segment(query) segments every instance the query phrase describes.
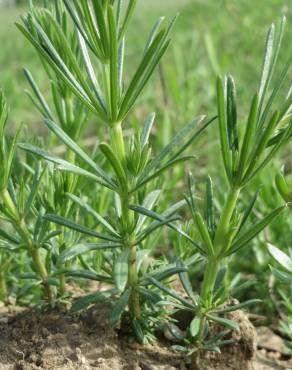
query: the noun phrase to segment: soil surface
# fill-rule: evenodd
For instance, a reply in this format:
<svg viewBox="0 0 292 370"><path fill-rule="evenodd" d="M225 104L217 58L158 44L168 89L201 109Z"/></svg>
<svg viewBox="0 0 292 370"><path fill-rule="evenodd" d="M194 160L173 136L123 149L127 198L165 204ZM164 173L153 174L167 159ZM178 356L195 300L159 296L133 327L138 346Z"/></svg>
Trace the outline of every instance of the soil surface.
<svg viewBox="0 0 292 370"><path fill-rule="evenodd" d="M77 315L70 314L63 308L57 308L43 311L35 309L25 309L11 306L0 308L0 370L124 370L187 370L188 366L182 357L167 350L172 343L166 342L143 346L131 343L128 338L122 337L115 330L109 329L107 325L108 307L95 306ZM243 312L237 312L232 318L240 324L240 330L231 334L236 343L223 348L221 357L217 355L208 356L201 365L207 366L209 370L247 370L292 369L292 362L288 355L280 352L276 349L264 347L265 342L264 338L260 349L256 350L255 331ZM213 328L214 333L219 328Z"/></svg>

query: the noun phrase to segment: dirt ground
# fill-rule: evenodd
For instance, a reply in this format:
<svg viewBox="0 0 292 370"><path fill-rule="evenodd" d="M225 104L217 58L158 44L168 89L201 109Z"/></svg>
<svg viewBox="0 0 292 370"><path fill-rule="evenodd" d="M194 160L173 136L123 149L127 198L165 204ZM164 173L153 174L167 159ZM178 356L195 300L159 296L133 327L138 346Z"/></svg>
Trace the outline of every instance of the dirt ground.
<svg viewBox="0 0 292 370"><path fill-rule="evenodd" d="M46 310L27 309L12 306L0 308L0 370L133 370L187 370L188 366L182 357L169 351L169 342L143 346L131 343L128 338L120 336L116 331L109 329L107 325L108 307L96 306L77 315L70 314L62 308ZM240 331L232 334L235 344L224 347L222 356L215 355L209 356L201 366L207 366L209 370L247 370L292 369L292 361L290 357L275 348L265 348L265 344L272 338L268 332L260 335L266 335L268 339L262 338L260 349L256 349L255 340L255 331L243 312L239 312L235 318L240 326Z"/></svg>

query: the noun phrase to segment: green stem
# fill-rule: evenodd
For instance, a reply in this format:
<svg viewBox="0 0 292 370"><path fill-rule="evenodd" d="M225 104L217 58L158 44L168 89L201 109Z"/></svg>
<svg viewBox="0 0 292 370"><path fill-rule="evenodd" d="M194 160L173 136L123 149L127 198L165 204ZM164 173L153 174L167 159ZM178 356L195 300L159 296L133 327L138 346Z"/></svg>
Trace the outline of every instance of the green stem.
<svg viewBox="0 0 292 370"><path fill-rule="evenodd" d="M138 281L137 266L137 255L136 246L132 246L130 247L129 260L128 280L128 284L132 289L132 293L130 299L130 311L132 312L133 316L139 319L141 315L140 304L139 294L137 290Z"/></svg>
<svg viewBox="0 0 292 370"><path fill-rule="evenodd" d="M232 222L232 218L240 192L240 187L230 187L221 216L220 220L218 224L214 240L214 246L215 256L207 260L204 276L201 289L201 298L207 308L212 305L212 295L220 266L222 251L227 250L231 241ZM192 366L192 370L196 370L200 369L201 348L203 341L204 330L206 319L205 313L203 312L198 314L201 318L199 331L196 340L197 351L192 356L191 360Z"/></svg>
<svg viewBox="0 0 292 370"><path fill-rule="evenodd" d="M30 234L24 221L21 217L7 189L5 189L2 193L3 202L6 208L12 217L13 219L13 224L18 233L26 244L31 255L38 273L42 280L44 287L46 291L48 300L51 305L53 304L53 294L52 289L48 282L48 274L46 268L41 259L38 248L34 244Z"/></svg>
<svg viewBox="0 0 292 370"><path fill-rule="evenodd" d="M65 294L66 290L66 278L64 273L62 273L61 275L60 273L59 280L59 295L61 296Z"/></svg>
<svg viewBox="0 0 292 370"><path fill-rule="evenodd" d="M113 124L110 131L111 140L112 148L117 154L118 157L123 165L125 165L126 158L126 154L124 141L122 127L121 121Z"/></svg>
<svg viewBox="0 0 292 370"><path fill-rule="evenodd" d="M206 321L206 317L203 315L202 315L200 323L199 331L197 337L198 338L196 341L197 351L192 354L191 359L191 369L194 370L199 370L200 368L201 349L203 338L205 325Z"/></svg>
<svg viewBox="0 0 292 370"><path fill-rule="evenodd" d="M214 240L214 248L217 255L224 250L228 249L230 241L230 234L231 229L230 227L232 219L232 216L234 212L238 198L241 189L237 187L231 187L229 190L224 207L222 211L221 217L219 222Z"/></svg>
<svg viewBox="0 0 292 370"><path fill-rule="evenodd" d="M218 260L214 259L213 260L209 260L206 265L205 270L204 277L201 289L201 297L203 301L208 300L212 295L212 291L213 291L217 276L220 264Z"/></svg>
<svg viewBox="0 0 292 370"><path fill-rule="evenodd" d="M4 302L4 304L7 300L7 295L8 295L6 283L5 275L3 271L1 271L0 274L0 301Z"/></svg>
<svg viewBox="0 0 292 370"><path fill-rule="evenodd" d="M69 190L69 192L74 193L74 192L76 185L76 176L72 174L68 173L67 176L67 187ZM65 294L66 290L66 277L64 273L59 274L59 295L61 296ZM57 230L61 230L61 234L59 236L59 252L61 253L65 249L66 245L64 245L64 234L65 228L62 226L57 226ZM72 150L71 152L70 150L66 152L65 159L69 162L73 164L75 164L76 159L76 155ZM64 217L66 217L70 207L65 206L65 210L61 205L62 212ZM73 119L73 116L70 118Z"/></svg>
<svg viewBox="0 0 292 370"><path fill-rule="evenodd" d="M31 254L37 270L42 280L44 287L46 291L47 297L50 304L53 305L54 298L52 289L49 283L48 282L48 274L45 265L44 265L38 249L34 248L31 252Z"/></svg>
<svg viewBox="0 0 292 370"><path fill-rule="evenodd" d="M129 301L129 305L130 311L134 317L139 318L141 314L140 305L139 294L137 291L138 278L137 265L137 253L136 246L133 246L131 242L133 235L132 226L133 222L133 212L129 208L130 200L128 192L126 193L120 194L121 199L122 219L123 230L124 248L129 250L128 269L128 287L132 288L131 296ZM122 127L120 122L114 124L111 128L111 143L113 150L115 150L119 159L124 167L126 169L126 154L123 134Z"/></svg>

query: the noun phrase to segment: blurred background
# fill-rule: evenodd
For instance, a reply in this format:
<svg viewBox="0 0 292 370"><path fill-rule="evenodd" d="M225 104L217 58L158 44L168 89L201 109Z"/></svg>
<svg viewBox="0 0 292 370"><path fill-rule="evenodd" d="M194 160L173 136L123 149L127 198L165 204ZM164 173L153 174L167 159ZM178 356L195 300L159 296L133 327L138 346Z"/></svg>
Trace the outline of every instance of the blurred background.
<svg viewBox="0 0 292 370"><path fill-rule="evenodd" d="M132 49L129 57L134 63L139 60L135 57L143 47L148 33L156 19L163 15L170 17L179 12L180 15L173 34L172 46L164 63L164 74L167 81L167 94L171 104L180 105L181 114L180 121L184 121L201 112L209 113L205 110L214 107L214 90L216 73L231 73L237 81L239 98L241 99L243 110L249 102L249 97L256 89L260 71L266 31L271 23L278 20L284 13L288 19L292 12L292 0L286 0L211 0L138 0L139 9L132 23L132 39L127 40ZM6 92L11 105L11 118L13 122L32 120L37 118L32 110L29 100L24 96L23 91L27 86L22 71L23 67L29 68L39 84L46 90L45 74L33 49L16 28L14 23L24 12L29 0L0 0L0 85ZM292 27L287 24L284 45L280 59L280 64L287 59L292 32ZM41 3L41 0L34 0L35 4ZM157 96L152 93L152 98L156 100Z"/></svg>
<svg viewBox="0 0 292 370"><path fill-rule="evenodd" d="M291 53L292 26L292 0L140 0L135 17L132 22L128 43L127 66L137 64L148 35L156 18L163 15L169 18L179 12L180 16L173 32L172 46L160 65L158 72L137 106L133 120L140 120L149 112L155 110L158 115L153 140L155 150L165 144L177 129L199 114L216 115L215 87L216 75L232 74L236 80L240 124L245 124L252 95L257 91L265 43L265 35L271 23L279 21L282 15L286 15L288 20L277 72L280 73L281 69ZM34 50L17 29L14 24L25 12L28 1L0 1L0 85L7 94L11 112L10 116L11 128L23 121L31 133L42 132L41 118L23 91L28 87L22 71L23 66L30 70L45 96L49 99L49 84L44 71ZM291 246L292 217L285 213L274 222L265 233L260 236L248 251L244 252L233 261L233 272L243 271L239 278L249 279L256 278L258 282L248 294L249 299L255 296L267 301L259 313L255 307L255 313L266 314L271 318L275 309L269 297L270 259L266 251L266 242L269 241L285 251ZM219 203L223 199L224 180L222 173L222 163L218 162L219 149L216 123L191 149L198 159L189 165L185 172L190 169L199 180L209 174L213 177L215 193ZM247 191L243 204L254 194L256 188L261 187L261 201L253 217L260 217L281 203L273 184L274 174L285 164L287 176L291 179L292 151L291 146L276 159ZM174 186L178 178L186 178L180 173L167 182L166 186ZM291 83L291 77L286 86Z"/></svg>

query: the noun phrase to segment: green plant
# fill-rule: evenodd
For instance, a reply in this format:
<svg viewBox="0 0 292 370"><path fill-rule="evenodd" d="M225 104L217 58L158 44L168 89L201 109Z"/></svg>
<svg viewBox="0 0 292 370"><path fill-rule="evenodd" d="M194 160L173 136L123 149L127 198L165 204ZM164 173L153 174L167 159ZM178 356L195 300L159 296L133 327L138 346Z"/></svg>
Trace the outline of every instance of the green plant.
<svg viewBox="0 0 292 370"><path fill-rule="evenodd" d="M270 266L272 272L279 282L287 285L287 293L282 289L278 289L279 294L282 300L282 304L285 309L286 316L282 316L279 325L280 329L285 336L289 338L289 343L286 344L291 350L292 346L292 323L291 319L292 311L291 300L290 302L289 296L291 296L292 276L292 263L291 250L289 250L290 255L285 253L270 243L268 246L268 250L274 261L279 265L280 265L280 269ZM291 206L292 197L288 185L282 172L281 172L276 175L275 182L276 186L283 199Z"/></svg>
<svg viewBox="0 0 292 370"><path fill-rule="evenodd" d="M194 347L189 352L192 356L192 365L194 369L200 368L200 356L202 351L209 350L217 350L218 346L206 339L208 322L213 321L229 328L237 329L237 324L219 315L259 302L252 300L233 306L221 307L229 297L228 280L225 276L228 265L228 258L242 249L251 246L250 242L286 208L286 204L277 208L254 224L248 225L248 220L258 196L258 190L242 211L240 205L240 195L245 192L248 185L269 163L280 149L291 139L292 125L290 110L292 101L290 92L279 105L276 111L273 106L280 89L291 66L291 57L287 63L269 96L268 90L274 71L281 45L285 22L284 18L277 30L273 24L268 33L265 54L259 88L252 101L246 126L243 133L237 122L237 114L235 85L232 77L228 76L223 80L218 77L217 84L218 125L224 170L228 183L224 204L217 214L214 206L212 181L209 177L206 184L204 214L201 213L199 204L195 196L195 183L191 174L188 181L189 195L186 199L192 214L193 222L200 236L199 240L192 240L193 244L205 260L206 264L199 299L194 300L194 295L187 281L181 280L191 301L188 304L180 299L180 303L196 314L190 326L190 333L191 339L188 344L193 343Z"/></svg>
<svg viewBox="0 0 292 370"><path fill-rule="evenodd" d="M280 283L286 284L288 290L286 294L282 289L278 289L278 291L282 300L282 304L285 309L286 316L281 317L279 325L280 329L285 336L289 339L289 344L287 341L287 346L292 350L292 323L291 318L292 310L291 301L288 296L291 296L292 276L292 263L291 250L289 255L286 254L272 244L268 244L268 250L273 259L274 259L281 268L279 269L271 266L272 272Z"/></svg>
<svg viewBox="0 0 292 370"><path fill-rule="evenodd" d="M142 59L127 88L123 78L124 40L129 21L135 6L135 1L130 1L122 17L122 2L117 0L115 9L109 1L98 2L78 1L69 2L65 0L64 4L72 21L71 25L59 21L66 16L61 17L57 11L53 13L47 9L37 9L32 7L30 13L17 26L35 47L45 65L65 90L73 93L94 115L96 120L101 121L109 131L110 143L104 142L99 143L97 157L91 157L81 148L82 142L74 135L70 135L62 123L62 113L55 118L48 111L47 106L32 78L28 75L29 80L37 98L35 104L43 114L45 125L67 146L70 157L65 159L56 157L35 146L28 144L18 145L24 150L54 163L58 169L72 173L74 180L79 175L84 176L96 186L99 192L104 186L111 195L111 219L106 218L91 207L93 200L88 203L74 193L78 188L68 189L60 204L71 201L79 206L88 215L94 218L100 231L89 228L74 221L57 206L50 214L50 208L46 207L48 212L45 219L63 228L67 227L84 235L102 240L101 243L83 241L69 248L64 248L58 257L56 274L63 272L67 276L83 277L113 283L115 288L84 297L73 306L73 310L83 308L99 299L114 295L118 298L110 318L110 323L115 326L128 306L133 328L139 340L144 341L151 336L147 319L151 321L151 306L154 315L153 303L158 301L158 296L148 288L151 276L155 276L159 280L167 279L182 269L172 265L157 269L157 263L148 264L146 269L141 268L143 261L149 253L143 247L145 240L150 238L160 227L178 218L176 212L185 204L184 200L166 209L158 220L148 223L147 216L132 212L138 207L131 204L141 204L149 214L155 205L162 190L154 188L156 179L165 171L193 157L180 155L213 120L206 121L203 116L197 117L177 133L174 138L152 159L148 138L156 115L150 114L141 128L137 127L132 137L126 142L123 130L126 119L169 45L168 36L175 20L174 18L167 28L161 28L161 19L156 23L148 39ZM98 274L94 271L62 269L62 264L81 257L88 251L110 250L101 255L102 260L99 266L103 274ZM104 166L99 165L97 160L102 153ZM88 267L85 260L81 260L82 267ZM60 3L56 0L55 6L57 10ZM76 121L71 127L76 130ZM73 51L70 42L76 47Z"/></svg>
<svg viewBox="0 0 292 370"><path fill-rule="evenodd" d="M285 23L284 18L278 28L271 27L268 34L260 84L253 98L245 128L240 123L234 82L231 76L217 79L217 102L219 135L223 168L215 171L214 197L211 176L205 181L195 181L191 173L188 178L188 194L180 202L173 192L185 169L185 162L195 157L183 154L215 118L208 119L200 115L180 130L171 126L173 116L186 117L197 105L187 97L192 93L192 83L201 83L199 75L191 72L189 65L183 65L185 57L178 54L175 68L187 76L176 76L173 69L159 63L170 45L169 37L175 18L164 29L161 17L151 31L139 64L131 77L132 64L125 49L128 28L137 1L131 0L124 7L121 0L55 0L54 2L44 1L44 9L31 5L28 13L17 26L35 48L48 78L50 90L44 95L29 71L24 71L31 90L28 94L33 104L41 114L50 134L44 140L18 144L18 133L12 141L4 133L7 117L7 107L3 94L0 100L0 158L1 162L0 199L0 299L7 302L7 275L27 282L16 292L19 303L29 290L34 297L32 302L38 302L39 287L44 288L49 303L53 305L58 300L63 302L67 298L66 282L75 279L83 287L82 279L106 283L107 289L88 294L72 303L72 311L83 309L100 300L110 300L113 306L108 321L113 327L121 321L124 330L131 324L131 331L140 342L152 341L162 322L168 321L170 329L180 344L174 348L190 355L193 369L199 368L204 350L220 352L220 347L230 343L229 330L238 329L238 324L224 315L236 310L259 304L259 299L249 299L234 305L229 299L252 285L253 281L242 283L240 275L232 276L229 270L231 258L235 264L241 250L247 250L257 236L291 204L291 192L281 173L276 177L276 185L285 203L261 218L253 207L259 198L259 190L246 202L270 161L277 167L276 155L292 138L291 89L283 99L282 88L290 71L291 56L273 86L271 82L279 54ZM163 98L162 120L156 139L152 137L155 113L148 115L141 126L143 114L138 110L135 119L131 119L134 107L158 66ZM188 310L193 316L185 337L175 328L172 310ZM206 42L214 70L219 69L212 41L210 37ZM186 296L182 296L173 289L172 283L178 273ZM208 328L215 323L227 328L212 338ZM192 218L181 223L179 214L187 204ZM200 272L203 279L199 293L192 274ZM91 152L84 138L84 132L89 130L93 137ZM150 100L156 107L161 105L158 95L152 94ZM287 311L291 310L286 293L281 292ZM176 108L166 99L169 89ZM282 329L287 336L289 325L282 321ZM17 144L22 151L19 158L15 156ZM287 273L274 269L274 273L286 277ZM161 241L167 253L157 248ZM212 136L205 137L209 149ZM170 140L173 131L178 133ZM262 207L264 214L269 207Z"/></svg>
<svg viewBox="0 0 292 370"><path fill-rule="evenodd" d="M35 226L35 232L31 231L27 219L31 216L31 212L34 212L33 205L42 174L42 171L39 164L34 172L33 181L31 186L26 186L24 180L17 182L11 177L15 157L15 153L18 137L20 131L19 129L12 142L9 143L5 135L5 127L8 115L8 110L5 98L2 92L0 99L0 127L1 149L1 185L0 189L1 199L1 206L0 208L2 220L10 225L18 235L17 237L1 228L1 238L5 240L9 247L5 250L16 250L19 248L25 247L34 262L37 274L45 288L49 302L52 302L53 298L52 290L48 280L49 276L45 265L41 258L40 249L43 243L53 237L53 234L47 234L45 230L40 227L36 221ZM5 261L2 265L3 268L2 273L10 266ZM2 283L2 296L6 296L5 285ZM18 185L18 191L16 196L16 188ZM41 235L42 239L37 238Z"/></svg>

